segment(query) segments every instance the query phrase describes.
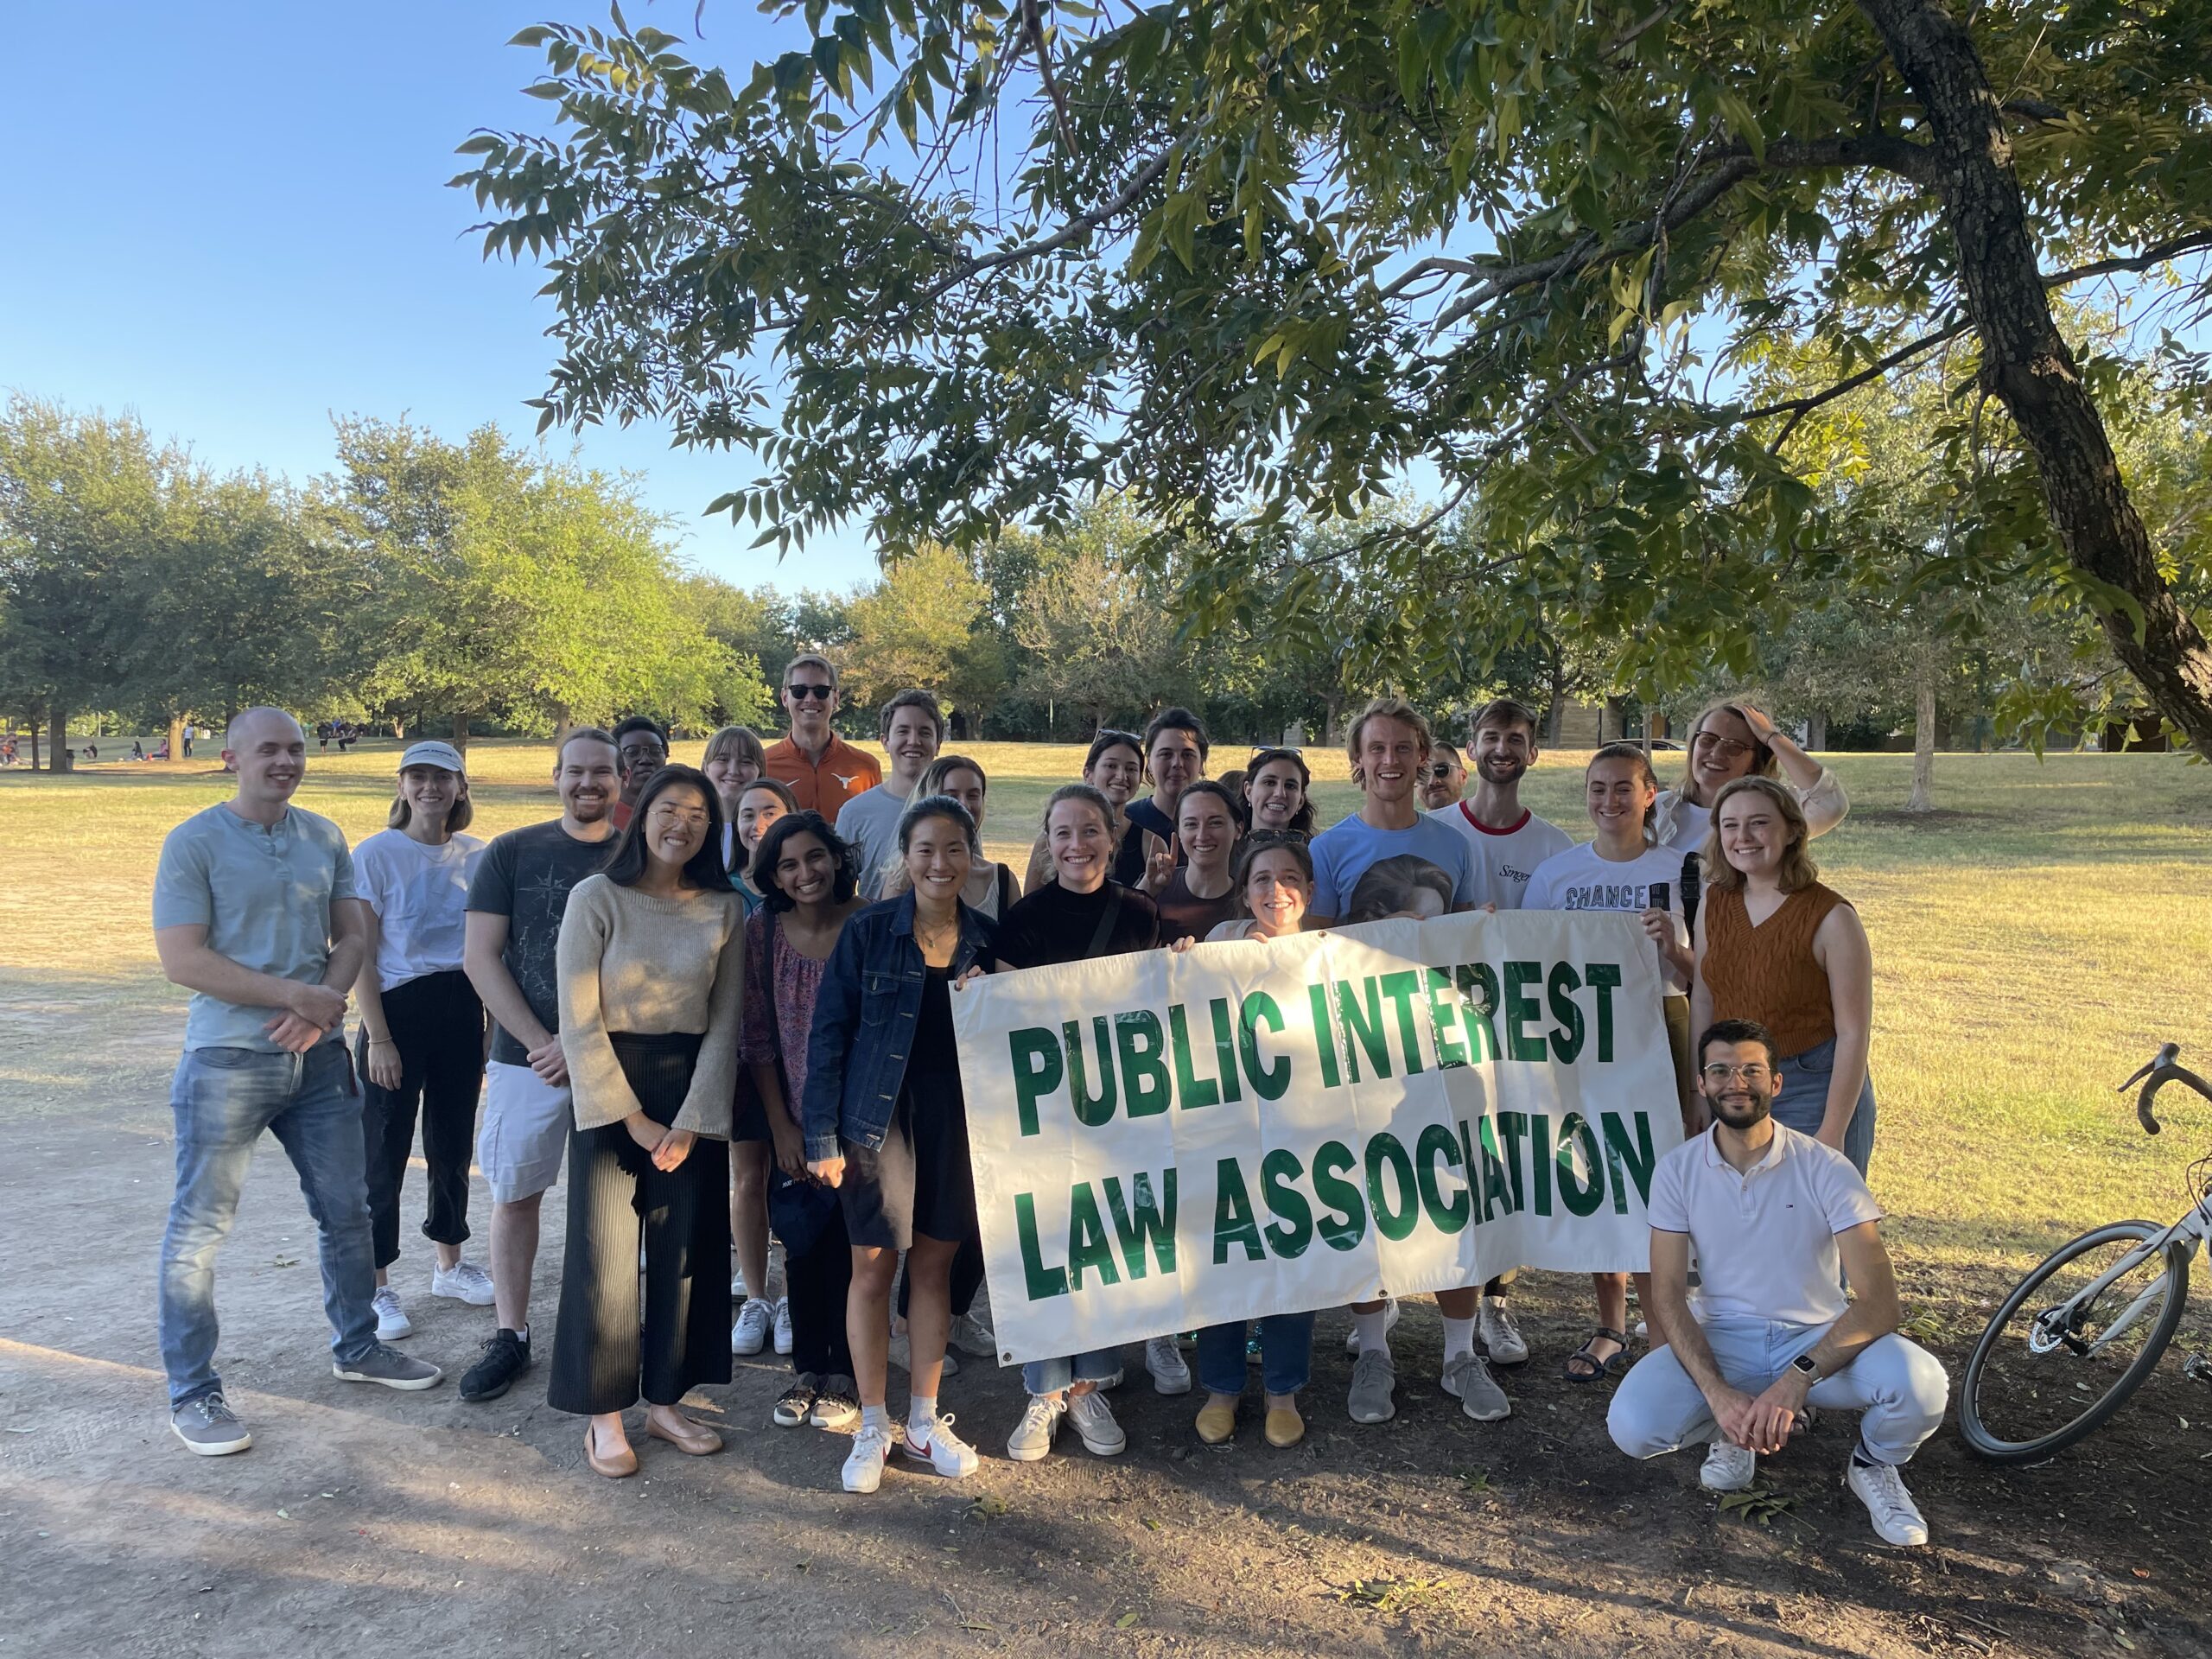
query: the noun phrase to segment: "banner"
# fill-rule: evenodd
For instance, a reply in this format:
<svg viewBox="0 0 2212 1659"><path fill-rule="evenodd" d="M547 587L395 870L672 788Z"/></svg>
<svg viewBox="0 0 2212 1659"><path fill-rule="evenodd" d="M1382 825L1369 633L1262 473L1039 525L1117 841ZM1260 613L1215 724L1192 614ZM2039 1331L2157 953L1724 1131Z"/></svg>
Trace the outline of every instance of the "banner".
<svg viewBox="0 0 2212 1659"><path fill-rule="evenodd" d="M953 997L982 1234L1001 1363L1065 1355L1262 1315L1469 1285L1515 1266L1592 1272L1648 1267L1646 1202L1655 1161L1681 1140L1655 951L1635 916L1610 912L1516 912L1383 921L1265 942L1204 944L984 977Z"/></svg>

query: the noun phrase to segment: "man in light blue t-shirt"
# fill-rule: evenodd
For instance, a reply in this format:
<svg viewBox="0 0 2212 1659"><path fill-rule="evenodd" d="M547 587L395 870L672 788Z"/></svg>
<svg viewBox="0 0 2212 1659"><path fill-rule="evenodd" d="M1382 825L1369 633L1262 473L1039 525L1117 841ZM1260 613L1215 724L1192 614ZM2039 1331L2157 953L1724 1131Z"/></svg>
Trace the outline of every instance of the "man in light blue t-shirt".
<svg viewBox="0 0 2212 1659"><path fill-rule="evenodd" d="M238 778L236 796L179 824L163 842L152 900L155 942L167 978L194 991L181 1059L172 1084L178 1175L160 1258L159 1326L175 1433L194 1453L214 1456L246 1450L252 1437L226 1402L213 1363L218 1332L213 1300L213 1255L232 1225L241 1189L262 1130L274 1134L293 1163L318 1226L325 1308L333 1329L334 1373L340 1378L416 1390L435 1385L442 1372L377 1342L361 1097L342 1037L346 996L365 955L366 926L344 836L331 821L289 804L305 772L305 735L294 718L278 709L252 709L232 721L223 756Z"/></svg>
<svg viewBox="0 0 2212 1659"><path fill-rule="evenodd" d="M917 689L899 691L879 711L880 735L891 766L882 782L847 801L837 814L833 827L854 853L861 899L871 904L882 898L888 867L896 855L898 823L921 777L938 755L944 736L944 721L934 693Z"/></svg>

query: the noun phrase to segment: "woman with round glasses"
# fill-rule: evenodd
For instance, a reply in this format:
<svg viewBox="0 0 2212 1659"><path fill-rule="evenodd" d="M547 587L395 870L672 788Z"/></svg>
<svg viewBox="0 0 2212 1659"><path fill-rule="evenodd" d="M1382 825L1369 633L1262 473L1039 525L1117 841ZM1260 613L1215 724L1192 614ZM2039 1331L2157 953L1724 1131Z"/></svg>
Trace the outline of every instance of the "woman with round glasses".
<svg viewBox="0 0 2212 1659"><path fill-rule="evenodd" d="M1746 775L1776 778L1788 785L1804 812L1809 835L1815 837L1841 823L1848 810L1848 798L1836 775L1806 753L1763 711L1743 701L1722 701L1707 705L1691 725L1682 782L1660 795L1651 820L1651 844L1695 851L1704 843L1719 791L1730 783Z"/></svg>

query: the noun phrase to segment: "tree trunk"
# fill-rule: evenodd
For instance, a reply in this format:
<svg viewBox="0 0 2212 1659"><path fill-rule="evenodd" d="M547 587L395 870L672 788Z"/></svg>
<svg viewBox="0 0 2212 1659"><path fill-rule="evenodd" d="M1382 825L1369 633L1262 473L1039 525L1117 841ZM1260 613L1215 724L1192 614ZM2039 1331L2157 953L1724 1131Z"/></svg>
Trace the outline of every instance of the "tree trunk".
<svg viewBox="0 0 2212 1659"><path fill-rule="evenodd" d="M1542 741L1545 747L1556 747L1560 742L1567 697L1563 654L1556 641L1548 641L1549 681L1549 697Z"/></svg>
<svg viewBox="0 0 2212 1659"><path fill-rule="evenodd" d="M183 735L185 722L181 715L172 712L168 721L167 737L168 755L172 760L181 760L184 752Z"/></svg>
<svg viewBox="0 0 2212 1659"><path fill-rule="evenodd" d="M67 738L68 711L65 706L53 703L48 710L50 732L49 769L57 774L73 772L74 756Z"/></svg>
<svg viewBox="0 0 2212 1659"><path fill-rule="evenodd" d="M1911 813L1933 810L1932 784L1937 722L1936 697L1936 668L1934 650L1923 648L1918 657L1916 670L1915 747L1910 791L1904 810Z"/></svg>
<svg viewBox="0 0 2212 1659"><path fill-rule="evenodd" d="M40 749L41 721L35 713L28 720L30 745L30 769L35 772L40 770Z"/></svg>
<svg viewBox="0 0 2212 1659"><path fill-rule="evenodd" d="M1824 710L1808 715L1807 724L1807 741L1805 746L1810 752L1823 752L1827 749L1828 718Z"/></svg>
<svg viewBox="0 0 2212 1659"><path fill-rule="evenodd" d="M464 713L456 713L452 716L451 741L456 748L465 750L469 739L470 716Z"/></svg>
<svg viewBox="0 0 2212 1659"><path fill-rule="evenodd" d="M2212 649L2159 575L2146 531L2126 491L2101 417L2052 315L2030 233L2002 111L1969 33L1939 0L1858 0L1927 115L1932 134L1928 171L1955 244L1967 309L1982 346L1981 388L2001 401L2037 455L2051 518L2073 566L2140 607L2141 634L2127 608L2091 599L2113 650L2158 707L2207 757L2212 757Z"/></svg>

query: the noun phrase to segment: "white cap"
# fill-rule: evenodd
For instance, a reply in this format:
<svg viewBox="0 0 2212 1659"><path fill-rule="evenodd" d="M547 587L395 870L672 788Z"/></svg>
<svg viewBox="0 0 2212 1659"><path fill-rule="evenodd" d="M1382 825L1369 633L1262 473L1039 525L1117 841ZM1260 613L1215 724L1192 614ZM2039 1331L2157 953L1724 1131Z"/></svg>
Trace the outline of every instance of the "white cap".
<svg viewBox="0 0 2212 1659"><path fill-rule="evenodd" d="M424 766L439 767L456 773L466 773L461 754L450 743L436 741L425 741L411 744L400 758L398 770L404 771L411 766Z"/></svg>

